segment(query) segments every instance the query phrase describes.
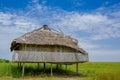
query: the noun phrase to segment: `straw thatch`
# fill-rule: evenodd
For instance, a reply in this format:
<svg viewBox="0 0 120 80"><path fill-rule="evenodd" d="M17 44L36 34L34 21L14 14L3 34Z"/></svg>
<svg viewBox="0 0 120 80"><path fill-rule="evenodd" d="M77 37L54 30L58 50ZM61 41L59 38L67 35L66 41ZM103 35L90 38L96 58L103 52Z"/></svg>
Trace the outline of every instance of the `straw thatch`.
<svg viewBox="0 0 120 80"><path fill-rule="evenodd" d="M71 37L66 35L62 33L57 31L51 30L48 26L44 25L43 27L32 31L32 32L27 33L24 35L13 40L11 46L11 51L15 50L18 45L21 44L31 44L35 45L33 44L42 45L57 45L69 47L76 50L76 51L80 52L84 54L87 54L87 52L83 50L84 49L78 47L78 41L76 39L72 38Z"/></svg>

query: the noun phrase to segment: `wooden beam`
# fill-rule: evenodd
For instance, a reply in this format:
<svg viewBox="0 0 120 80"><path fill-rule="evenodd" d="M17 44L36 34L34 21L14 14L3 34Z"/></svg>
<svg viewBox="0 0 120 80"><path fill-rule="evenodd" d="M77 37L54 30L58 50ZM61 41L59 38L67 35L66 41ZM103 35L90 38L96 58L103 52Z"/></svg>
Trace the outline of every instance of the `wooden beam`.
<svg viewBox="0 0 120 80"><path fill-rule="evenodd" d="M22 69L22 78L24 75L24 71L25 67L23 62Z"/></svg>
<svg viewBox="0 0 120 80"><path fill-rule="evenodd" d="M52 67L52 62L51 65L51 76L53 76Z"/></svg>

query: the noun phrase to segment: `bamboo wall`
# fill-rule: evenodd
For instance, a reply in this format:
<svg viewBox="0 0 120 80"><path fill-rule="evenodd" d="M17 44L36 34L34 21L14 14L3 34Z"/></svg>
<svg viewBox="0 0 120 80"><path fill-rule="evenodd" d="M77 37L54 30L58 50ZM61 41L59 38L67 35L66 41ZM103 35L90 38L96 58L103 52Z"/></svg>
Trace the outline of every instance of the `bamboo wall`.
<svg viewBox="0 0 120 80"><path fill-rule="evenodd" d="M13 55L12 60L14 62L46 62L61 63L66 63L64 62L68 63L81 62L89 61L88 60L88 55L86 55L76 51L77 50L68 47L55 45L51 46L47 45L29 45L21 44L17 49L19 50L15 50Z"/></svg>
<svg viewBox="0 0 120 80"><path fill-rule="evenodd" d="M87 55L84 55L80 53L74 53L70 52L72 53L64 52L65 53L57 52L46 52L32 51L14 51L14 54L12 60L14 62L45 62L60 63L64 63L64 62L68 63L79 62L83 62L88 61Z"/></svg>

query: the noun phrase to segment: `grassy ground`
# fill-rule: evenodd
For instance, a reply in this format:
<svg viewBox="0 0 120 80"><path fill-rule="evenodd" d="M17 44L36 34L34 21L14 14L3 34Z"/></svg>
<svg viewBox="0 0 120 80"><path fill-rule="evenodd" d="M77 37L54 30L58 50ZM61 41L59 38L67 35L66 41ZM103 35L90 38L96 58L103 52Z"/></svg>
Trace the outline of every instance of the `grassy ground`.
<svg viewBox="0 0 120 80"><path fill-rule="evenodd" d="M79 75L77 75L75 74L75 70L76 66L74 65L68 65L67 71L66 72L65 65L60 66L57 71L56 66L57 65L53 65L53 75L51 78L50 73L50 64L47 64L46 66L46 70L43 69L43 64L40 64L39 70L38 71L37 64L33 63L35 64L25 64L25 76L23 77L21 77L21 70L16 63L0 63L0 80L62 80L60 79L67 80L120 80L120 62L88 62L84 63L80 63L79 66Z"/></svg>

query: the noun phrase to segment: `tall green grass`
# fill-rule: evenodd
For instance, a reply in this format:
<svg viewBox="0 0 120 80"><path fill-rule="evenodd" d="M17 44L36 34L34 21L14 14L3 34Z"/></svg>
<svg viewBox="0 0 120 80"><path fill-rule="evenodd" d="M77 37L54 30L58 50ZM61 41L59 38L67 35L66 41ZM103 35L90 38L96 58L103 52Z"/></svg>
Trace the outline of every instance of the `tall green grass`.
<svg viewBox="0 0 120 80"><path fill-rule="evenodd" d="M29 63L25 64L25 77L38 77L42 78L41 77L46 80L57 80L55 79L59 80L59 78L63 78L63 80L64 80L64 78L68 77L73 78L77 78L74 80L80 80L78 79L83 80L120 80L120 62L88 62L84 63L79 63L79 75L75 76L76 65L68 65L67 71L66 72L66 67L67 66L63 65L57 69L56 70L56 66L54 63L53 68L53 72L54 76L52 77L50 77L50 64L47 64L46 66L46 70L43 69L43 64L40 64L39 69L39 71L37 65L38 64L33 63ZM17 66L19 65L15 63L0 63L0 79L6 79L10 78L11 80L13 79L17 80L15 79L21 79L21 68Z"/></svg>

